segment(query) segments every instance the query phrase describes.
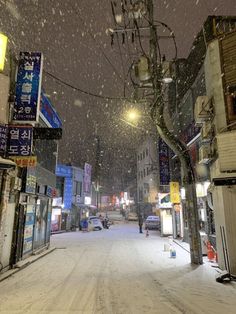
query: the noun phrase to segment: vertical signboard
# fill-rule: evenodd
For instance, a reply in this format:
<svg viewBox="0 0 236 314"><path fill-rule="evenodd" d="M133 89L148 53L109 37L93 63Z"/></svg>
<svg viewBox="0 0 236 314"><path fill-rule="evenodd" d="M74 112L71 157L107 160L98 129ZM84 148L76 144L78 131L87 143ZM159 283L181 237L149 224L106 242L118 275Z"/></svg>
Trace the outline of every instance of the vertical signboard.
<svg viewBox="0 0 236 314"><path fill-rule="evenodd" d="M4 34L0 33L0 71L3 71L4 70L5 58L7 48L7 44L8 38Z"/></svg>
<svg viewBox="0 0 236 314"><path fill-rule="evenodd" d="M73 180L71 176L71 178L67 177L65 177L64 184L64 194L63 201L65 210L66 209L71 209L72 205L73 188Z"/></svg>
<svg viewBox="0 0 236 314"><path fill-rule="evenodd" d="M17 77L16 88L16 95L14 106L13 120L20 122L38 122L40 104L41 86L42 75L43 61L43 57L41 53L37 52L21 52L20 57Z"/></svg>
<svg viewBox="0 0 236 314"><path fill-rule="evenodd" d="M7 127L4 125L0 125L0 156L5 156L7 145Z"/></svg>
<svg viewBox="0 0 236 314"><path fill-rule="evenodd" d="M84 171L84 193L90 194L91 190L91 170L92 168L90 164L86 163L85 162Z"/></svg>
<svg viewBox="0 0 236 314"><path fill-rule="evenodd" d="M31 156L32 152L33 131L33 127L23 126L9 126L8 140L9 142L8 149L8 153L9 157L14 156L22 156L26 157L27 156Z"/></svg>
<svg viewBox="0 0 236 314"><path fill-rule="evenodd" d="M180 203L180 192L179 183L177 182L170 182L170 199L171 203L177 204L175 203Z"/></svg>
<svg viewBox="0 0 236 314"><path fill-rule="evenodd" d="M170 174L169 155L169 148L167 144L160 138L159 139L159 144L158 142L159 150L159 161L160 181L160 185L169 185L170 181Z"/></svg>
<svg viewBox="0 0 236 314"><path fill-rule="evenodd" d="M28 166L27 171L25 186L25 191L26 193L30 193L35 194L36 190L36 181L37 183L36 176L36 168L34 167L29 167Z"/></svg>

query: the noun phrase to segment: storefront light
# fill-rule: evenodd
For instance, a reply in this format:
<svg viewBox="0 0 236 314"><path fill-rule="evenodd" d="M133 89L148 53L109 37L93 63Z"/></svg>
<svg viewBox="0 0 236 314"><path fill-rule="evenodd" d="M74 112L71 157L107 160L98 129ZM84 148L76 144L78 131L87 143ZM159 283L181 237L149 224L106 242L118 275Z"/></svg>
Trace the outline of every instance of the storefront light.
<svg viewBox="0 0 236 314"><path fill-rule="evenodd" d="M186 199L186 191L184 187L183 186L180 190L181 195L181 199L184 200Z"/></svg>
<svg viewBox="0 0 236 314"><path fill-rule="evenodd" d="M4 70L5 58L7 46L8 37L1 33L0 34L0 71L3 71Z"/></svg>
<svg viewBox="0 0 236 314"><path fill-rule="evenodd" d="M84 201L85 205L91 205L91 197L87 196L86 195Z"/></svg>

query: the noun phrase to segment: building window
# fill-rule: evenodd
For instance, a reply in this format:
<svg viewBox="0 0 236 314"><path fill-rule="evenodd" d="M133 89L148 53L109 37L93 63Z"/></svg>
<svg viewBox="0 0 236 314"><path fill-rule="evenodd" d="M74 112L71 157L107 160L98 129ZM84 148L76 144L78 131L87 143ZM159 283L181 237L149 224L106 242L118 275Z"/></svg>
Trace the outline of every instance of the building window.
<svg viewBox="0 0 236 314"><path fill-rule="evenodd" d="M144 178L146 175L146 171L144 167L143 174Z"/></svg>
<svg viewBox="0 0 236 314"><path fill-rule="evenodd" d="M148 148L146 148L146 156L148 156Z"/></svg>
<svg viewBox="0 0 236 314"><path fill-rule="evenodd" d="M143 151L143 159L145 159L145 151Z"/></svg>

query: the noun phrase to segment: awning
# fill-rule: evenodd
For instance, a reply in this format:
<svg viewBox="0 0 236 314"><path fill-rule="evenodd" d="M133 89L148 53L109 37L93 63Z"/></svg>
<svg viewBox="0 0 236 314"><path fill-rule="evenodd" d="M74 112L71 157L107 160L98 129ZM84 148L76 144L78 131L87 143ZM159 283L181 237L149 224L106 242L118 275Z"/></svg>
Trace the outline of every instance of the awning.
<svg viewBox="0 0 236 314"><path fill-rule="evenodd" d="M7 159L0 157L0 169L7 169L14 168L16 167L16 163L13 161L9 159Z"/></svg>

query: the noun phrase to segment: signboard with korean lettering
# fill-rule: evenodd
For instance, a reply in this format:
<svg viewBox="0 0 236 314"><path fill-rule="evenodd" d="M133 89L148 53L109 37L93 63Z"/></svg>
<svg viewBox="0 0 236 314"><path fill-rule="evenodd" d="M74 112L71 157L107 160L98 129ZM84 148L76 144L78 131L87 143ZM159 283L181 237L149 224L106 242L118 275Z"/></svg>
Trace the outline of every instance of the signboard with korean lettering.
<svg viewBox="0 0 236 314"><path fill-rule="evenodd" d="M28 167L27 170L26 180L25 187L25 191L26 193L30 193L35 194L36 192L36 182L37 184L36 175L36 168L34 167Z"/></svg>
<svg viewBox="0 0 236 314"><path fill-rule="evenodd" d="M57 128L62 128L62 122L60 118L55 109L48 98L46 97L44 93L41 93L40 111L40 115L41 119L45 122L48 127Z"/></svg>
<svg viewBox="0 0 236 314"><path fill-rule="evenodd" d="M72 177L72 167L70 166L66 166L61 164L57 164L56 169L56 176L65 177Z"/></svg>
<svg viewBox="0 0 236 314"><path fill-rule="evenodd" d="M159 139L158 147L159 149L159 163L160 181L160 185L169 185L170 179L170 174L169 155L169 151L170 151L168 146L160 137Z"/></svg>
<svg viewBox="0 0 236 314"><path fill-rule="evenodd" d="M92 166L90 164L86 163L85 162L84 171L84 193L88 193L89 194L91 190L91 174Z"/></svg>
<svg viewBox="0 0 236 314"><path fill-rule="evenodd" d="M170 199L171 203L180 203L180 192L179 183L177 182L170 182Z"/></svg>
<svg viewBox="0 0 236 314"><path fill-rule="evenodd" d="M64 205L64 209L68 209L67 210L71 209L72 205L73 188L73 182L72 178L66 177L65 176L64 185L64 196L63 201Z"/></svg>
<svg viewBox="0 0 236 314"><path fill-rule="evenodd" d="M16 166L23 167L36 167L37 163L37 157L35 156L29 156L25 157L21 156L22 157L12 156L11 159L18 165Z"/></svg>
<svg viewBox="0 0 236 314"><path fill-rule="evenodd" d="M4 125L0 125L0 156L5 156L7 145L7 127Z"/></svg>
<svg viewBox="0 0 236 314"><path fill-rule="evenodd" d="M23 122L38 122L40 104L41 86L43 63L43 57L41 53L37 52L21 52L20 57L17 76L16 89L13 118L14 121Z"/></svg>
<svg viewBox="0 0 236 314"><path fill-rule="evenodd" d="M8 155L9 157L14 156L31 156L32 152L33 131L33 128L28 126L15 126L11 125L13 126L9 126L8 133Z"/></svg>

